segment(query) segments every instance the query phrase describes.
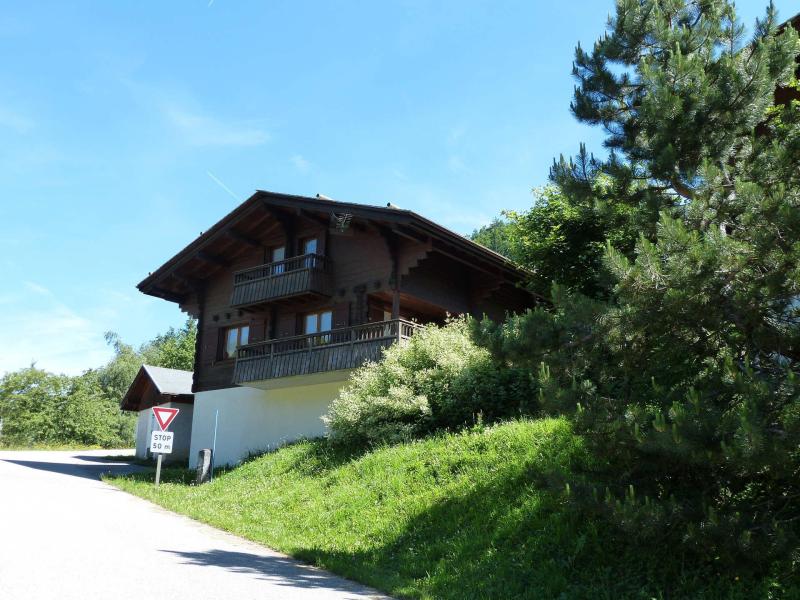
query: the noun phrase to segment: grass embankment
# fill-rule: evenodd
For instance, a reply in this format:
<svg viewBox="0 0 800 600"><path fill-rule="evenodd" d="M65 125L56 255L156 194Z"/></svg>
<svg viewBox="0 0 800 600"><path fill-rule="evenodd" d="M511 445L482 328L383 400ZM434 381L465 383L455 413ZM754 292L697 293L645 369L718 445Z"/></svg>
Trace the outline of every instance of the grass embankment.
<svg viewBox="0 0 800 600"><path fill-rule="evenodd" d="M564 420L519 421L478 431L438 436L413 443L382 448L361 455L331 450L323 440L302 442L258 458L218 476L212 484L193 487L189 471L169 469L163 474L167 483L155 490L150 473L109 480L119 487L169 508L399 596L418 598L640 598L673 597L732 598L772 597L765 588L681 566L681 555L667 548L648 551L618 541L606 528L578 516L565 492L555 490L545 482L568 476L587 461L581 443Z"/></svg>

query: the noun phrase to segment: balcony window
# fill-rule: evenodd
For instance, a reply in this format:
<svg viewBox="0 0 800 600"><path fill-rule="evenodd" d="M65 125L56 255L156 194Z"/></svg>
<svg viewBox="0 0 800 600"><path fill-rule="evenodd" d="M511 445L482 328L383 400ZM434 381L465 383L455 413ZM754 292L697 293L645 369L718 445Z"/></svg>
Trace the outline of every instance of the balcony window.
<svg viewBox="0 0 800 600"><path fill-rule="evenodd" d="M302 241L302 250L304 255L314 255L318 253L318 242L317 238L307 238ZM310 256L305 259L304 264L305 268L312 268L315 266L316 260L313 256Z"/></svg>
<svg viewBox="0 0 800 600"><path fill-rule="evenodd" d="M235 358L238 347L248 344L249 339L249 325L240 325L238 326L230 327L226 329L223 339L223 345L221 355L221 359L230 359Z"/></svg>
<svg viewBox="0 0 800 600"><path fill-rule="evenodd" d="M285 260L285 246L273 247L270 254L270 262L273 263ZM285 264L281 264L277 265L273 265L271 270L271 274L274 275L283 273L285 270Z"/></svg>
<svg viewBox="0 0 800 600"><path fill-rule="evenodd" d="M316 254L318 249L318 242L317 238L308 238L303 241L302 247L303 249L303 254Z"/></svg>
<svg viewBox="0 0 800 600"><path fill-rule="evenodd" d="M331 330L332 326L332 311L321 311L323 312L310 313L305 316L304 323L304 333L308 335L315 334ZM330 342L330 335L320 335L309 339L312 345L325 344Z"/></svg>

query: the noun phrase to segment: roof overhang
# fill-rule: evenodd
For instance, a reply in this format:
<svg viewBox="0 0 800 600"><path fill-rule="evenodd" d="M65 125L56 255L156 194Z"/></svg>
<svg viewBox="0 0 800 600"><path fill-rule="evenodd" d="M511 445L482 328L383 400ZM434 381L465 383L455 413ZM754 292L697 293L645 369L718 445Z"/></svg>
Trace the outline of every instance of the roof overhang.
<svg viewBox="0 0 800 600"><path fill-rule="evenodd" d="M389 206L382 207L263 191L258 191L138 284L138 289L146 294L181 303L200 287L204 278L227 268L239 254L249 247L259 246L262 236L280 226L287 219L305 218L328 226L335 215L350 214L353 228L372 229L383 233L432 245L433 250L443 253L474 268L495 274L515 284L523 282L530 273L511 260L421 216L414 212Z"/></svg>

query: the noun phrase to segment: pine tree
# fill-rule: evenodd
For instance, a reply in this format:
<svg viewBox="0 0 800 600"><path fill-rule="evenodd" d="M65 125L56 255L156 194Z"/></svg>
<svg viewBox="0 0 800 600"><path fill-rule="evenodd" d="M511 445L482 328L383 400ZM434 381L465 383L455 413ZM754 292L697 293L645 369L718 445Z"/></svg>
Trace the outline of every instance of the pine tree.
<svg viewBox="0 0 800 600"><path fill-rule="evenodd" d="M543 407L570 415L609 470L610 487L596 508L644 540L676 544L676 550L706 560L762 568L776 558L796 570L800 553L800 100L774 106L776 88L798 87L795 71L800 44L793 28L780 28L772 4L747 40L732 3L724 0L620 0L607 32L589 52L577 47L573 72L579 81L571 108L579 120L605 128L608 158L596 159L582 150L576 159L555 162L552 179L570 197L591 197L600 177L611 180L609 199L634 210L643 232L632 255L609 244L605 258L615 281L608 303L572 296L556 289L553 309L540 309L502 325L480 324L477 334L501 360L528 367L537 375Z"/></svg>

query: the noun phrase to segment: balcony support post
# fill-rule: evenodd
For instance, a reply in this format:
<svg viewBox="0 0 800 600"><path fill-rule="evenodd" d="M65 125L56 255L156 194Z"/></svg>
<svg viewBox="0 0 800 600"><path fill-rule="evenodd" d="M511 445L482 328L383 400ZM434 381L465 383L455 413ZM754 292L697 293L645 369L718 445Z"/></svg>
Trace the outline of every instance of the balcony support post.
<svg viewBox="0 0 800 600"><path fill-rule="evenodd" d="M380 227L379 230L386 244L389 254L391 262L391 271L389 281L390 286L392 290L392 304L391 319L396 320L400 318L400 287L399 250L399 241L396 234L392 230L385 227Z"/></svg>

